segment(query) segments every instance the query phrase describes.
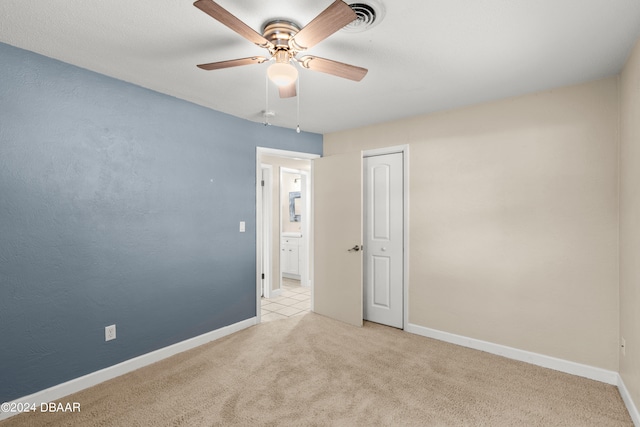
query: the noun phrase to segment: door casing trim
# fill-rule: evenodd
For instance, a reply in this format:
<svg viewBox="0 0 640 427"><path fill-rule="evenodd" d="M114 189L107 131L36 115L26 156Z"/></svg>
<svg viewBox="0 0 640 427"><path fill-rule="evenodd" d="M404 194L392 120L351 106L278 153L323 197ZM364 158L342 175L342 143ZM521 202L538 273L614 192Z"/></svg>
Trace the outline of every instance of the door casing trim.
<svg viewBox="0 0 640 427"><path fill-rule="evenodd" d="M261 217L259 217L261 224L261 242L263 251L260 260L260 265L262 269L260 273L261 285L258 293L263 294L266 299L272 296L272 272L271 268L272 264L272 254L265 249L271 247L272 216L271 214L272 202L271 198L266 199L262 197L263 193L271 194L272 190L272 182L273 166L261 163L260 168L260 175L259 180L264 180L264 186L260 185L257 190L261 192ZM269 178L265 180L264 172L269 171ZM264 273L264 279L261 278Z"/></svg>

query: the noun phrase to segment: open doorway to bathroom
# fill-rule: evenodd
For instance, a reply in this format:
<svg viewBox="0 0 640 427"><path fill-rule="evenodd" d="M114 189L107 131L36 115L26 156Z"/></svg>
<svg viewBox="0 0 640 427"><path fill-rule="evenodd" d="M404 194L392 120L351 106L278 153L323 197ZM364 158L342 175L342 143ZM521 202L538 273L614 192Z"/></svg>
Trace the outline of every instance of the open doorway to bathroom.
<svg viewBox="0 0 640 427"><path fill-rule="evenodd" d="M256 201L257 229L257 260L258 286L257 317L259 322L278 320L293 316L301 315L313 309L312 292L312 249L311 182L312 178L311 159L319 157L313 154L258 148L257 155L257 171L259 175Z"/></svg>
<svg viewBox="0 0 640 427"><path fill-rule="evenodd" d="M278 234L279 238L280 269L278 290L269 298L262 297L261 306L262 322L276 320L304 314L310 311L310 289L308 273L308 266L309 262L307 252L309 209L308 205L309 195L308 180L310 165L310 160L294 160L296 168L280 166L278 201L279 211L279 232L273 234ZM287 164L294 167L293 161L287 160ZM278 161L283 159L272 159Z"/></svg>

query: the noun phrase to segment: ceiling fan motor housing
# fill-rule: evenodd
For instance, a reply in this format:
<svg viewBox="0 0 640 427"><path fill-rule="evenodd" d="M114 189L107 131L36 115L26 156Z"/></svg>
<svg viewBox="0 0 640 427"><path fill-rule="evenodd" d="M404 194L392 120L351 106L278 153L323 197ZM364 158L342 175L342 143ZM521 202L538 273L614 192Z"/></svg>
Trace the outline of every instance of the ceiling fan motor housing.
<svg viewBox="0 0 640 427"><path fill-rule="evenodd" d="M300 31L300 27L296 23L285 20L272 20L264 24L263 29L263 37L268 40L274 45L273 54L280 50L291 50L290 45L290 40ZM292 51L291 57L295 55Z"/></svg>

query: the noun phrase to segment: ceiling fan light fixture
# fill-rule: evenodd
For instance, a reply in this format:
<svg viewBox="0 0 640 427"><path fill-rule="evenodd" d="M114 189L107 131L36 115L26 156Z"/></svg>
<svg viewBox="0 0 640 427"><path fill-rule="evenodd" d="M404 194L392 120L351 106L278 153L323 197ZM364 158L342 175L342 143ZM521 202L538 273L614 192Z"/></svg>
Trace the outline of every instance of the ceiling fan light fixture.
<svg viewBox="0 0 640 427"><path fill-rule="evenodd" d="M267 72L268 77L272 82L278 86L289 86L297 80L298 75L298 71L292 64L288 63L276 62L268 67Z"/></svg>
<svg viewBox="0 0 640 427"><path fill-rule="evenodd" d="M269 66L267 70L267 74L270 80L278 86L281 87L286 87L295 83L298 77L298 70L291 63L291 52L285 49L277 49L273 56L275 63Z"/></svg>

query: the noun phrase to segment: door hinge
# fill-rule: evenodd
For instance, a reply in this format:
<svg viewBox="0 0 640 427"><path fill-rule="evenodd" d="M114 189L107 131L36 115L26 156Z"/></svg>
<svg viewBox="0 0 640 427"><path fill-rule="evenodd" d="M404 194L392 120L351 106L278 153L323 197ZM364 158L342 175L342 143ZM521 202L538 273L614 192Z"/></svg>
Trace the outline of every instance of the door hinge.
<svg viewBox="0 0 640 427"><path fill-rule="evenodd" d="M261 276L262 278L263 281L265 279L265 275L263 272Z"/></svg>
<svg viewBox="0 0 640 427"><path fill-rule="evenodd" d="M264 187L265 186L265 182L263 179L261 182L261 186Z"/></svg>

